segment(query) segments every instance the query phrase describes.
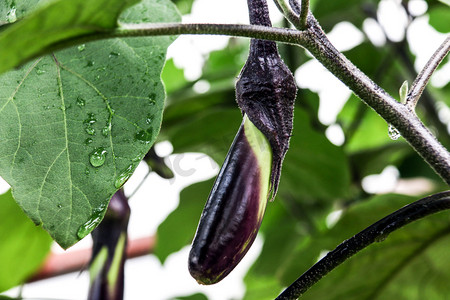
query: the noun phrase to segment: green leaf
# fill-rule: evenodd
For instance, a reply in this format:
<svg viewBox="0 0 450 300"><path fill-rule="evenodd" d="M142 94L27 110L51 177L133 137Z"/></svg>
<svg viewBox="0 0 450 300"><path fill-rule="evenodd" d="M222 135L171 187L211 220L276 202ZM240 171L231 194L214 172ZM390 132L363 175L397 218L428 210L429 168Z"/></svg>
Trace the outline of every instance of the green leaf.
<svg viewBox="0 0 450 300"><path fill-rule="evenodd" d="M159 132L165 96L160 74L165 58L166 47L174 40L170 37L118 39L94 42L70 48L27 64L21 69L1 75L0 99L0 174L12 187L15 199L33 221L37 224L41 224L62 247L67 248L89 233L102 219L109 200L115 192L128 178L155 140ZM174 5L165 0L148 0L127 10L121 17L122 22L138 22L144 18L152 18L156 20L179 21Z"/></svg>
<svg viewBox="0 0 450 300"><path fill-rule="evenodd" d="M22 283L39 268L49 252L52 240L42 228L37 227L31 222L17 205L14 200L9 190L7 193L0 195L0 218L1 222L0 231L0 293Z"/></svg>
<svg viewBox="0 0 450 300"><path fill-rule="evenodd" d="M173 299L178 300L208 300L208 299L204 294L200 293L197 293L192 295L186 296L182 296L176 297Z"/></svg>
<svg viewBox="0 0 450 300"><path fill-rule="evenodd" d="M24 62L43 53L45 49L59 42L82 36L106 31L117 27L117 19L120 13L126 8L138 2L138 0L76 0L68 1L60 0L49 2L27 17L15 23L0 33L0 73L4 72L19 65Z"/></svg>
<svg viewBox="0 0 450 300"><path fill-rule="evenodd" d="M438 0L441 2L449 6L450 6L450 0Z"/></svg>
<svg viewBox="0 0 450 300"><path fill-rule="evenodd" d="M346 141L345 147L348 152L352 152L370 149L376 147L380 147L390 143L399 143L401 140L394 141L389 138L388 131L388 125L377 113L370 109L366 109L356 130L350 140ZM339 120L344 123L344 133L351 124L356 115L358 107L360 104L360 100L356 96L352 95L345 105L338 117Z"/></svg>
<svg viewBox="0 0 450 300"><path fill-rule="evenodd" d="M276 279L272 276L250 276L250 274L245 277L244 281L246 285L246 292L242 300L270 300L275 299L277 295L281 292L282 288Z"/></svg>
<svg viewBox="0 0 450 300"><path fill-rule="evenodd" d="M298 196L300 203L302 198L323 199L334 199L347 196L350 183L350 173L347 159L342 149L334 145L322 134L314 130L309 123L309 119L306 113L302 110L296 109L294 115L294 129L290 144L290 148L284 160L279 194L284 195L287 193Z"/></svg>
<svg viewBox="0 0 450 300"><path fill-rule="evenodd" d="M434 27L437 31L447 34L450 30L450 7L442 6L438 7L434 7L428 11L429 17L429 24Z"/></svg>
<svg viewBox="0 0 450 300"><path fill-rule="evenodd" d="M449 275L450 262L447 255L450 244L450 221L448 212L442 212L410 224L392 233L381 243L373 244L339 266L310 289L302 298L319 300L350 299L446 299L450 292ZM303 256L313 251L318 255L323 249L332 250L341 242L355 234L379 219L416 199L411 197L396 195L375 196L369 201L350 208L333 228L322 235L312 238L310 243L302 247L297 254L297 260L301 261ZM304 272L307 268L297 268L297 276ZM291 267L296 269L296 264L292 262Z"/></svg>
<svg viewBox="0 0 450 300"><path fill-rule="evenodd" d="M172 253L191 243L193 238L204 206L214 181L212 180L197 183L190 186L181 191L180 196L180 201L179 206L158 226L157 233L158 238L155 247L154 253L163 264L165 259Z"/></svg>

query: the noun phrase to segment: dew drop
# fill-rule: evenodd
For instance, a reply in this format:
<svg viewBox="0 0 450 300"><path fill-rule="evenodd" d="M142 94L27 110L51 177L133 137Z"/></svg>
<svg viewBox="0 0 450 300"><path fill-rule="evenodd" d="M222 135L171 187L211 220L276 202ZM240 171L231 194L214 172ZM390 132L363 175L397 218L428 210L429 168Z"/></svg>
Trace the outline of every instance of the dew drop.
<svg viewBox="0 0 450 300"><path fill-rule="evenodd" d="M93 124L98 120L94 117L96 116L92 113L88 113L88 118L84 120L84 123L87 124Z"/></svg>
<svg viewBox="0 0 450 300"><path fill-rule="evenodd" d="M85 101L82 97L78 96L76 102L79 107L84 107L85 105Z"/></svg>
<svg viewBox="0 0 450 300"><path fill-rule="evenodd" d="M62 208L62 205L60 204L57 205L58 208Z"/></svg>
<svg viewBox="0 0 450 300"><path fill-rule="evenodd" d="M156 99L156 94L154 93L152 93L148 95L148 99L151 105L154 105L156 102L155 97Z"/></svg>
<svg viewBox="0 0 450 300"><path fill-rule="evenodd" d="M130 177L132 175L132 171L133 165L129 165L117 178L115 181L115 186L116 188L120 188Z"/></svg>
<svg viewBox="0 0 450 300"><path fill-rule="evenodd" d="M87 138L85 141L85 145L88 145L92 143L93 141L93 139L91 138Z"/></svg>
<svg viewBox="0 0 450 300"><path fill-rule="evenodd" d="M89 125L88 125L85 130L87 134L91 135L95 135L95 129L93 128Z"/></svg>
<svg viewBox="0 0 450 300"><path fill-rule="evenodd" d="M151 115L147 115L146 121L145 119L146 124L151 124L153 120L153 116Z"/></svg>
<svg viewBox="0 0 450 300"><path fill-rule="evenodd" d="M86 66L89 67L90 67L94 66L95 62L90 60L89 62L88 60Z"/></svg>
<svg viewBox="0 0 450 300"><path fill-rule="evenodd" d="M105 127L103 128L102 129L102 135L105 137L107 137L109 132L109 128Z"/></svg>
<svg viewBox="0 0 450 300"><path fill-rule="evenodd" d="M95 80L99 80L100 79L100 75L96 75L95 78Z"/></svg>
<svg viewBox="0 0 450 300"><path fill-rule="evenodd" d="M145 155L145 153L140 152L139 154L135 156L132 160L132 162L139 162Z"/></svg>
<svg viewBox="0 0 450 300"><path fill-rule="evenodd" d="M140 141L144 143L149 143L152 139L153 134L152 133L152 129L150 128L146 130L142 130L136 133L135 138Z"/></svg>
<svg viewBox="0 0 450 300"><path fill-rule="evenodd" d="M12 23L16 21L17 19L16 12L16 8L13 6L8 12L6 16L6 21L10 23Z"/></svg>
<svg viewBox="0 0 450 300"><path fill-rule="evenodd" d="M104 214L104 211L106 207L107 206L103 205L96 209L95 209L89 220L79 227L77 234L78 238L81 239L88 235L101 221Z"/></svg>
<svg viewBox="0 0 450 300"><path fill-rule="evenodd" d="M78 51L82 52L83 51L86 49L86 45L84 44L82 44L77 47Z"/></svg>
<svg viewBox="0 0 450 300"><path fill-rule="evenodd" d="M388 133L389 137L393 140L397 140L401 135L400 133L393 125L389 124L388 131Z"/></svg>
<svg viewBox="0 0 450 300"><path fill-rule="evenodd" d="M109 58L116 57L120 56L120 53L119 52L111 51L109 55Z"/></svg>
<svg viewBox="0 0 450 300"><path fill-rule="evenodd" d="M100 167L104 164L106 160L106 156L107 152L103 147L98 147L100 148L96 148L90 155L90 162L92 166L96 167Z"/></svg>
<svg viewBox="0 0 450 300"><path fill-rule="evenodd" d="M85 175L89 175L90 173L90 171L88 167L86 167L85 171Z"/></svg>
<svg viewBox="0 0 450 300"><path fill-rule="evenodd" d="M35 71L37 75L42 75L46 73L46 71L38 68L36 68Z"/></svg>

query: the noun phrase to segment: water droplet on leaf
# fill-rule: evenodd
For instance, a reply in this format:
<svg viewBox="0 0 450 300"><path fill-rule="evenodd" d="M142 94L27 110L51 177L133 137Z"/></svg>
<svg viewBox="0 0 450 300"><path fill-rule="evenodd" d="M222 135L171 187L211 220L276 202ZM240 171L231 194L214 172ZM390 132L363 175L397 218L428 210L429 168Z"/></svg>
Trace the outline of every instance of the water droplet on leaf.
<svg viewBox="0 0 450 300"><path fill-rule="evenodd" d="M84 107L85 105L85 100L82 98L78 96L76 102L79 107Z"/></svg>
<svg viewBox="0 0 450 300"><path fill-rule="evenodd" d="M132 174L132 169L133 165L129 165L117 178L115 181L115 186L116 188L120 188L129 178Z"/></svg>
<svg viewBox="0 0 450 300"><path fill-rule="evenodd" d="M96 167L100 167L104 164L106 160L106 156L107 152L103 147L98 147L100 148L96 148L90 155L90 162L92 166Z"/></svg>
<svg viewBox="0 0 450 300"><path fill-rule="evenodd" d="M88 125L85 130L87 134L91 135L95 135L95 129L93 128L89 125Z"/></svg>
<svg viewBox="0 0 450 300"><path fill-rule="evenodd" d="M388 131L388 133L389 137L393 140L397 140L401 135L400 133L393 125L389 124Z"/></svg>
<svg viewBox="0 0 450 300"><path fill-rule="evenodd" d="M140 141L145 143L149 143L152 139L153 134L152 133L152 129L150 128L146 130L142 130L136 133L135 138Z"/></svg>
<svg viewBox="0 0 450 300"><path fill-rule="evenodd" d="M103 205L96 209L95 209L89 220L79 227L77 234L78 238L81 239L88 235L101 221L104 213L103 213L106 207L107 206Z"/></svg>
<svg viewBox="0 0 450 300"><path fill-rule="evenodd" d="M38 68L36 68L35 71L37 75L41 75L46 73L46 71Z"/></svg>
<svg viewBox="0 0 450 300"><path fill-rule="evenodd" d="M88 61L86 65L87 67L91 67L94 66L95 62L93 61Z"/></svg>
<svg viewBox="0 0 450 300"><path fill-rule="evenodd" d="M132 162L136 163L134 162L139 162L145 155L146 154L141 152L133 158L132 161Z"/></svg>
<svg viewBox="0 0 450 300"><path fill-rule="evenodd" d="M156 102L155 97L156 99L156 94L154 93L150 93L152 94L149 94L148 98L151 105L154 105Z"/></svg>
<svg viewBox="0 0 450 300"><path fill-rule="evenodd" d="M84 44L82 44L78 46L77 49L81 52L85 50L86 49L86 45Z"/></svg>
<svg viewBox="0 0 450 300"><path fill-rule="evenodd" d="M85 145L88 145L92 143L93 141L93 139L91 138L87 138L85 141Z"/></svg>
<svg viewBox="0 0 450 300"><path fill-rule="evenodd" d="M60 204L57 205L58 208L62 208L62 205Z"/></svg>
<svg viewBox="0 0 450 300"><path fill-rule="evenodd" d="M116 57L120 56L120 53L118 52L112 51L111 53L110 51L109 58Z"/></svg>
<svg viewBox="0 0 450 300"><path fill-rule="evenodd" d="M8 12L6 16L6 21L10 23L12 23L16 21L17 19L16 12L16 8L13 6Z"/></svg>
<svg viewBox="0 0 450 300"><path fill-rule="evenodd" d="M153 120L153 116L149 115L148 114L146 119L147 120L145 120L147 124L151 124Z"/></svg>

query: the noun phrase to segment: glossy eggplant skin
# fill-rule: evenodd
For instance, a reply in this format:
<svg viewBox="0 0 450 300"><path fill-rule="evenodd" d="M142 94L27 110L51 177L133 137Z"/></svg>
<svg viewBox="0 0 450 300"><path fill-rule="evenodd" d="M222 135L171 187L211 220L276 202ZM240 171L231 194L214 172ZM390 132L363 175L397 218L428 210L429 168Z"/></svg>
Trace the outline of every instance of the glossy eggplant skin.
<svg viewBox="0 0 450 300"><path fill-rule="evenodd" d="M247 252L255 239L263 218L268 198L272 156L270 145L262 133L244 115L244 120L229 151L204 208L189 257L189 270L192 276L201 284L212 284L220 281L233 270Z"/></svg>

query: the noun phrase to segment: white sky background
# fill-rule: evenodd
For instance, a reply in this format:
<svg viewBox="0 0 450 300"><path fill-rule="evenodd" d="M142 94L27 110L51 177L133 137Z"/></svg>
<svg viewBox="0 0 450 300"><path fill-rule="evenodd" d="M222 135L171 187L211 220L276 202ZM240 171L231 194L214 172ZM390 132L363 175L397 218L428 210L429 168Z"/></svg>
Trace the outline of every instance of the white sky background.
<svg viewBox="0 0 450 300"><path fill-rule="evenodd" d="M187 270L188 247L168 258L164 266L152 255L130 260L126 263L126 282L125 299L167 299L203 291L211 300L240 299L244 292L242 278L261 250L262 241L259 237L248 254L237 268L219 284L207 287L199 286L190 276ZM151 174L130 202L132 212L129 226L130 238L137 238L155 233L158 226L178 204L180 190L192 183L210 178L218 172L219 166L205 155L198 154L171 155L169 161L174 168L175 178L169 181L160 179L155 173ZM341 128L335 124L336 117L350 95L349 89L327 71L316 60L311 60L294 72L299 88L307 88L319 94L320 98L319 120L330 127L326 134L333 143L340 144L344 141ZM226 47L229 38L221 36L180 36L168 50L168 58L173 57L176 65L183 68L187 79L194 80L201 76L201 68L210 51L218 50ZM194 4L191 15L182 17L184 23L199 22L230 23L248 24L247 5L245 0L197 0ZM88 273L74 273L30 284L23 289L23 297L37 297L77 300L86 299L88 287ZM445 37L430 27L426 15L414 20L406 34L412 51L416 56L416 70L420 70ZM397 0L385 0L380 3L379 17L382 25L391 39L398 40L403 38L406 18ZM329 34L330 39L340 51L348 50L360 44L364 38L364 34L348 22L343 22L336 25ZM366 189L373 193L380 192L375 188L387 184L380 184L380 178L392 185L398 178L397 170L389 165L381 175L373 175L364 182ZM379 26L368 19L364 24L364 30L374 45L383 45L385 41ZM432 77L431 84L437 87L445 85L450 79L450 63L447 64ZM125 187L126 194L131 193L147 172L146 164L141 164ZM275 25L282 18L273 3L269 0L272 21ZM419 16L427 8L424 0L415 0L412 5ZM162 155L170 154L172 150L168 142L157 145L156 150ZM88 237L68 251L90 246L91 242ZM0 179L0 194L9 187ZM17 288L7 293L12 296L17 295Z"/></svg>

